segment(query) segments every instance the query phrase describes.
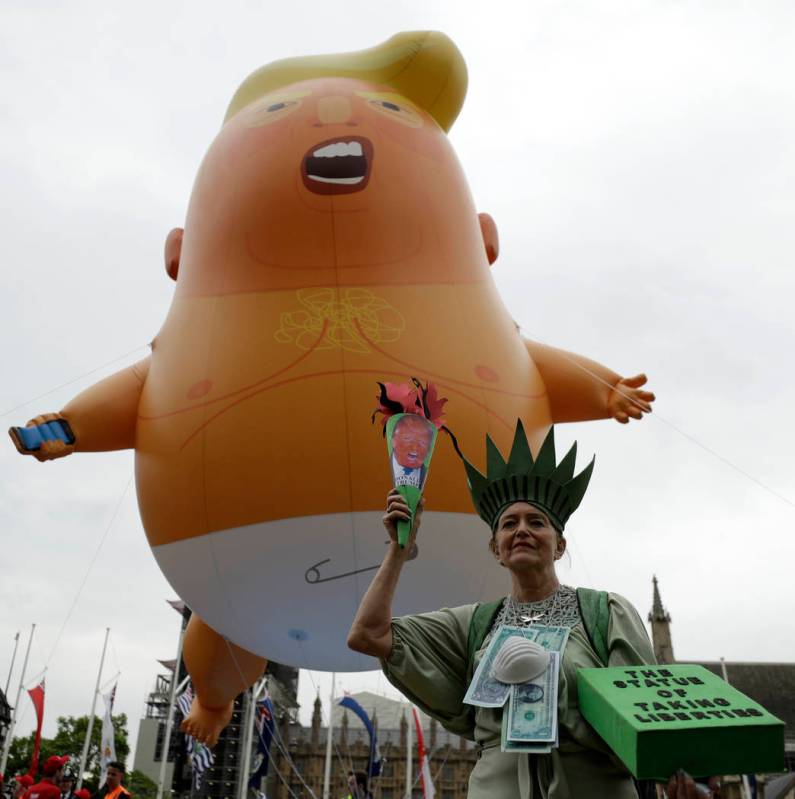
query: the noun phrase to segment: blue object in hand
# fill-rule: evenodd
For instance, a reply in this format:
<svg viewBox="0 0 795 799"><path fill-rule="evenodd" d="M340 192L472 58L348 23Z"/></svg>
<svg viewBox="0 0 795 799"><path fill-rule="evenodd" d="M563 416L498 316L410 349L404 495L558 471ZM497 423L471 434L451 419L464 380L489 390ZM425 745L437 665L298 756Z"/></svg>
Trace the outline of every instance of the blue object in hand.
<svg viewBox="0 0 795 799"><path fill-rule="evenodd" d="M76 439L67 421L62 419L50 421L33 427L13 427L8 430L18 449L29 452L39 450L43 441L60 440L68 444L73 444Z"/></svg>

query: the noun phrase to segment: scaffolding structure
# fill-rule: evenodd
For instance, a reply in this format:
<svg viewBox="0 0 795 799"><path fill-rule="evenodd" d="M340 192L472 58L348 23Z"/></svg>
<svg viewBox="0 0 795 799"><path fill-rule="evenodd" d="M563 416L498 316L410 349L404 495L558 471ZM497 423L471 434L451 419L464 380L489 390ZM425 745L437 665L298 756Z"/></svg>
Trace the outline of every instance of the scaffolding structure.
<svg viewBox="0 0 795 799"><path fill-rule="evenodd" d="M197 788L187 751L187 737L181 730L182 714L176 709L167 758L167 763L173 763L173 773L170 785L172 799L239 799L241 793L242 765L245 761L243 748L246 737L244 727L251 692L245 692L235 700L232 718L213 749L214 764L203 773ZM159 661L169 671L158 675L153 689L146 700L142 725L157 726L153 756L154 764L159 765L162 759L172 682L176 678L178 686L187 676L184 660L176 661ZM269 661L266 671L268 688L274 708L274 723L286 730L297 718L298 669ZM250 762L254 763L258 742L256 728L249 739L252 747ZM190 610L180 606L184 629L190 617ZM253 718L255 714L248 714L248 718Z"/></svg>

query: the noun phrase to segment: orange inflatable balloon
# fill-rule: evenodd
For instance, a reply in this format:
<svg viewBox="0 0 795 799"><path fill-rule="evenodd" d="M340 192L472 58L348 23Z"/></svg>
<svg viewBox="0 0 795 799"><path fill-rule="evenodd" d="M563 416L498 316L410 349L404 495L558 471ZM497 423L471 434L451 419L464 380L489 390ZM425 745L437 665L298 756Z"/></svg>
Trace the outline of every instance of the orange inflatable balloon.
<svg viewBox="0 0 795 799"><path fill-rule="evenodd" d="M201 700L209 708L226 708L218 633L237 644L231 679L233 696L262 667L257 655L308 668L346 670L374 668L374 662L346 649L345 633L386 545L381 519L391 479L380 428L369 425L379 381L432 380L447 399L446 419L467 455L477 458L486 432L505 450L519 416L536 448L552 422L628 416L653 398L597 363L523 340L496 290L489 271L499 251L492 218L478 214L446 132L463 102L467 74L458 50L442 33L400 34L378 48L360 53L276 62L245 81L197 174L184 231L172 231L166 243L166 268L177 284L173 304L147 360L83 393L58 414L71 425L77 451L135 447L137 490L144 527L158 562L175 589L203 621L193 624L185 649ZM444 435L438 442L428 486L419 557L407 566L394 607L399 614L490 598L505 592L503 572L485 557L487 533L470 505L463 468ZM63 455L71 445L45 442L38 457Z"/></svg>

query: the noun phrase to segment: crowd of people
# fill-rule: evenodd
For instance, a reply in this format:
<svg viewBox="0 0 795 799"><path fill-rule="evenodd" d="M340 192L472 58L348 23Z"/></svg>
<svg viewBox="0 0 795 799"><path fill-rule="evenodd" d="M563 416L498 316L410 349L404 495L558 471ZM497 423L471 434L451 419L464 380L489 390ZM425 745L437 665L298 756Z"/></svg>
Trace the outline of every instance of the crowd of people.
<svg viewBox="0 0 795 799"><path fill-rule="evenodd" d="M75 789L76 782L74 772L68 769L69 755L48 757L41 768L42 776L38 782L34 782L34 778L28 774L16 775L7 785L0 774L0 793L4 799L128 799L132 794L124 787L125 765L118 761L113 761L108 764L105 782L94 795L85 788Z"/></svg>

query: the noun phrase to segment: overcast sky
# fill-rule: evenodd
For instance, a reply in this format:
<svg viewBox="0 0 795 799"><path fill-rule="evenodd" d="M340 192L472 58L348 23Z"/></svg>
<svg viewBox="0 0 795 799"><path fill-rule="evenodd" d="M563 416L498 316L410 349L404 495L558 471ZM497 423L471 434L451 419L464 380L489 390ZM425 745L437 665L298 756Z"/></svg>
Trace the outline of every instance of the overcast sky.
<svg viewBox="0 0 795 799"><path fill-rule="evenodd" d="M195 171L240 80L256 67L282 56L368 48L400 30L439 29L452 36L464 54L470 73L469 97L451 135L479 208L498 222L502 251L493 273L507 305L528 336L590 356L627 375L645 369L658 399L653 417L625 429L610 421L563 427L557 432L563 445L577 437L582 457L597 452L597 466L587 497L567 531L571 556L559 574L564 582L613 590L630 597L645 618L651 604L651 574L656 573L670 614L677 659L795 660L793 424L793 254L795 250L795 7L789 2L481 2L187 3L6 3L0 12L0 156L3 374L0 413L138 348L112 366L3 417L4 426L23 423L34 413L58 409L95 379L141 357L168 310L174 286L163 270L162 248L167 230L183 223ZM155 659L174 657L179 618L163 601L174 594L158 570L138 519L130 453L87 455L45 465L20 457L9 442L0 448L0 687L5 687L15 631L37 624L27 683L48 664L45 734L53 734L56 715L87 713L106 626L112 630L105 677L121 669L117 708L132 717L132 735L158 669ZM302 719L308 720L316 687L327 695L330 675L301 673ZM378 674L339 675L338 689L392 691ZM20 734L31 730L34 715L24 699Z"/></svg>

